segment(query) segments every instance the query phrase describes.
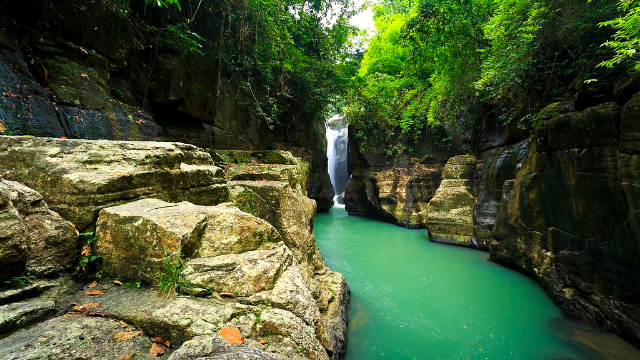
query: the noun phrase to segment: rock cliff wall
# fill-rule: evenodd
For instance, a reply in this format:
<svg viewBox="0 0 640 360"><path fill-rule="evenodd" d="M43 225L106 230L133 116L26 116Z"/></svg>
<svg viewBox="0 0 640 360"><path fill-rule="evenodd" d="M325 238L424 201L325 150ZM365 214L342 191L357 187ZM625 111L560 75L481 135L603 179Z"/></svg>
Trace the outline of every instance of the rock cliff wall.
<svg viewBox="0 0 640 360"><path fill-rule="evenodd" d="M0 3L0 135L26 135L91 139L177 141L205 148L254 150L265 149L299 149L297 155L306 157L312 165L308 192L318 203L319 211L327 210L332 203L333 194L326 167L324 120L320 114L296 114L295 128L271 129L262 121L250 117L238 100L237 74L221 72L215 61L193 53L156 48L140 41L136 33L139 29L110 1L90 1L68 0L52 3L44 0L32 1L20 0ZM204 34L219 33L210 15L216 9L203 9L193 21L198 30ZM158 21L159 15L149 10L149 22ZM286 119L281 119L283 124L291 123Z"/></svg>
<svg viewBox="0 0 640 360"><path fill-rule="evenodd" d="M463 156L437 151L420 156L435 159L444 159L429 177L416 176L417 161L385 162L371 154L362 154L357 147L350 147L352 177L347 188L347 209L354 213L378 217L404 226L427 227L432 241L442 242L488 250L492 260L523 272L538 280L554 300L569 315L587 319L621 335L640 346L640 303L637 296L640 291L640 245L638 204L640 181L638 177L640 142L640 81L635 77L621 85L610 98L616 100L578 109L574 103L554 103L536 115L539 125L530 137L516 129L497 125L494 121L478 120L472 142L474 150ZM422 192L414 189L431 189ZM400 174L412 174L403 178Z"/></svg>

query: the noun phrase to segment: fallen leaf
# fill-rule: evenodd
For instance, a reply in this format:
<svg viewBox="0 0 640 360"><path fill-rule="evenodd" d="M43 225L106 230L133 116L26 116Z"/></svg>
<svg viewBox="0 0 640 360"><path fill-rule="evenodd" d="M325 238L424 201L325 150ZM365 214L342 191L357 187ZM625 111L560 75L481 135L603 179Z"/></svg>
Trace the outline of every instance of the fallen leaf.
<svg viewBox="0 0 640 360"><path fill-rule="evenodd" d="M91 247L89 244L84 244L81 250L81 256L87 256L91 255L92 252Z"/></svg>
<svg viewBox="0 0 640 360"><path fill-rule="evenodd" d="M123 283L118 280L114 280L113 282L114 284L119 286L123 286Z"/></svg>
<svg viewBox="0 0 640 360"><path fill-rule="evenodd" d="M0 122L0 133L4 133L6 129L6 127L4 123L2 122Z"/></svg>
<svg viewBox="0 0 640 360"><path fill-rule="evenodd" d="M133 338L136 336L141 335L143 334L139 331L129 331L125 332L119 332L113 335L113 339L115 342L119 342L128 340Z"/></svg>
<svg viewBox="0 0 640 360"><path fill-rule="evenodd" d="M76 311L83 311L92 309L98 307L100 304L96 302L92 302L94 303L89 303L82 305L77 305L72 308Z"/></svg>
<svg viewBox="0 0 640 360"><path fill-rule="evenodd" d="M117 325L123 328L125 328L129 325L125 322L123 321L119 321L118 320Z"/></svg>
<svg viewBox="0 0 640 360"><path fill-rule="evenodd" d="M15 104L12 104L11 108L12 106L12 110L16 110L16 108Z"/></svg>
<svg viewBox="0 0 640 360"><path fill-rule="evenodd" d="M258 342L261 342L259 343L263 345L267 344L267 341L264 339L262 339Z"/></svg>
<svg viewBox="0 0 640 360"><path fill-rule="evenodd" d="M134 353L130 353L128 354L123 356L118 360L132 360L134 355Z"/></svg>
<svg viewBox="0 0 640 360"><path fill-rule="evenodd" d="M168 340L163 343L167 348L169 348L171 344L170 341L169 342Z"/></svg>
<svg viewBox="0 0 640 360"><path fill-rule="evenodd" d="M84 78L87 78L88 80L89 76L87 73L81 73L80 76Z"/></svg>
<svg viewBox="0 0 640 360"><path fill-rule="evenodd" d="M150 354L155 357L160 356L158 355L163 355L166 351L165 347L163 345L155 343L153 343L150 349Z"/></svg>
<svg viewBox="0 0 640 360"><path fill-rule="evenodd" d="M104 295L104 292L103 292L99 290L93 290L91 291L87 291L86 290L85 295L89 296Z"/></svg>
<svg viewBox="0 0 640 360"><path fill-rule="evenodd" d="M220 336L226 341L230 344L242 344L244 341L239 329L238 329L234 327L223 327L220 331Z"/></svg>
<svg viewBox="0 0 640 360"><path fill-rule="evenodd" d="M60 139L69 139L65 136L61 136L63 137L60 137Z"/></svg>
<svg viewBox="0 0 640 360"><path fill-rule="evenodd" d="M98 283L96 282L98 281L93 281L92 283L88 285L88 288L92 288L96 287Z"/></svg>
<svg viewBox="0 0 640 360"><path fill-rule="evenodd" d="M154 337L152 340L153 343L163 343L164 341L165 340L161 337Z"/></svg>
<svg viewBox="0 0 640 360"><path fill-rule="evenodd" d="M221 298L222 297L235 298L236 296L232 293L220 293Z"/></svg>

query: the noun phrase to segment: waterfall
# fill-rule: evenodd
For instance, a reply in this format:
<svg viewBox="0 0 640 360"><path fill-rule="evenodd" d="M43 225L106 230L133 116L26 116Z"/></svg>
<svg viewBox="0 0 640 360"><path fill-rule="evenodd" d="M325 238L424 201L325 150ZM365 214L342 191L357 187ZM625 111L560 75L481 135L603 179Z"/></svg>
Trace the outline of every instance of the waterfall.
<svg viewBox="0 0 640 360"><path fill-rule="evenodd" d="M348 180L347 167L347 153L348 133L346 127L336 129L331 127L328 122L326 127L327 147L328 171L335 194L334 201L334 206L340 206L339 195L344 192ZM334 117L328 121L330 122L339 118Z"/></svg>

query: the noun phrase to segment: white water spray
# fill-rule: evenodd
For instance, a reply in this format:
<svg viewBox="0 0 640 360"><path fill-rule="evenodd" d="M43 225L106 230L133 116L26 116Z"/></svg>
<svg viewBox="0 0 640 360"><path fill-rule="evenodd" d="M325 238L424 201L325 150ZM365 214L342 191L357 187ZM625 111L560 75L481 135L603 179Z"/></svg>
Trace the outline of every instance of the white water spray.
<svg viewBox="0 0 640 360"><path fill-rule="evenodd" d="M334 206L344 207L344 205L338 203L338 197L344 190L344 184L340 184L340 178L346 178L346 167L343 163L341 167L341 162L345 162L347 153L346 155L347 128L344 128L336 130L331 129L329 126L326 126L327 149L328 167L328 171L335 194L334 199Z"/></svg>

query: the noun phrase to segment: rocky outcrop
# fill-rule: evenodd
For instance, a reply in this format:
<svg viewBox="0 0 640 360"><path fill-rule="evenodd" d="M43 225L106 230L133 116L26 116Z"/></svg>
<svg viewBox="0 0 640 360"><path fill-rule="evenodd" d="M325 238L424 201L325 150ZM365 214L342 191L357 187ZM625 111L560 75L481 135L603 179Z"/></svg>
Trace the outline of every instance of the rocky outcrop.
<svg viewBox="0 0 640 360"><path fill-rule="evenodd" d="M517 170L521 168L522 162L527 157L529 150L530 140L524 140L512 145L502 146L490 149L481 153L477 162L474 177L475 192L477 200L474 206L474 232L475 242L483 249L487 250L491 240L491 232L495 223L502 197L503 185L505 181L515 178Z"/></svg>
<svg viewBox="0 0 640 360"><path fill-rule="evenodd" d="M153 9L148 9L136 28L121 7L109 2L64 1L53 8L45 1L19 1L0 4L0 13L13 15L10 22L0 21L0 135L26 135L91 139L169 141L189 143L205 148L254 150L286 147L299 150L297 155L306 157L312 167L308 187L309 196L317 200L320 211L331 207L332 189L327 173L325 129L321 109L312 114L300 114L292 105L291 114L281 114L282 128L271 129L260 117L253 117L238 98L241 92L236 74L221 70L217 56L194 56L172 47L157 49L145 40L152 30L145 27L158 28L165 26L166 17L161 16ZM196 33L202 34L213 44L219 43L217 37L216 10L205 4L190 21ZM42 31L41 25L46 23L47 31ZM167 45L173 42L160 40ZM152 57L149 52L156 49Z"/></svg>
<svg viewBox="0 0 640 360"><path fill-rule="evenodd" d="M169 201L180 201L185 200L204 205L214 205L228 200L229 192L222 169L213 165L210 155L195 146L177 143L96 141L19 137L0 137L0 165L0 173L4 178L22 183L39 191L53 210L82 230L90 226L97 218L99 211L103 208L147 197L156 197Z"/></svg>
<svg viewBox="0 0 640 360"><path fill-rule="evenodd" d="M459 155L449 159L443 170L440 186L428 204L426 211L426 223L431 241L466 246L476 245L481 246L480 244L475 244L473 211L476 200L473 189L473 176L476 164L476 157L472 155Z"/></svg>
<svg viewBox="0 0 640 360"><path fill-rule="evenodd" d="M640 344L640 304L636 295L640 286L640 271L637 260L640 256L640 242L638 201L640 184L637 171L640 161L635 140L640 116L640 94L636 94L621 110L618 104L606 103L577 112L571 112L554 117L533 133L531 150L514 179L505 182L499 212L492 232L491 259L520 270L537 279L567 314L588 319L633 341L636 345Z"/></svg>
<svg viewBox="0 0 640 360"><path fill-rule="evenodd" d="M312 226L317 204L306 196L309 168L308 163L284 151L204 151L194 146L176 143L94 141L19 137L0 137L0 170L5 176L29 184L42 192L42 196L17 183L4 180L0 185L20 189L7 194L3 203L16 208L15 214L27 213L27 206L57 216L45 208L43 197L63 215L86 229L95 229L96 239L92 244L92 254L99 255L99 273L134 287L146 284L180 291L190 296L160 297L155 290L133 290L104 282L67 295L65 304L40 298L28 299L15 295L0 296L0 322L7 332L67 310L73 313L37 324L34 328L47 334L55 328L75 334L80 327L90 336L110 338L113 329L107 324L82 320L85 315L98 314L102 317L129 323L149 334L170 339L174 347L199 335L215 336L224 328L235 328L246 343L241 347L221 347L220 354L280 359L341 359L345 351L349 289L343 276L327 269L315 243ZM49 353L53 359L60 353L50 347L56 342L61 350L77 347L77 354L98 357L103 344L102 338L93 347L75 344L75 339L60 335L25 351L23 339L32 330L22 330L6 339L6 355L11 358L20 350L29 358ZM73 254L51 254L65 257L71 265L77 263L77 232L67 221L73 232ZM148 337L141 337L138 343L150 346ZM15 229L12 222L0 230ZM225 170L213 165L212 156ZM113 351L105 350L105 356L115 356ZM184 356L195 356L185 348ZM47 256L46 252L39 250L37 256Z"/></svg>
<svg viewBox="0 0 640 360"><path fill-rule="evenodd" d="M75 259L79 244L78 239L78 234L74 226L59 215L49 209L41 194L21 184L0 178L0 265L0 280L6 280L12 277L21 275L26 272L35 276L48 276L71 269L75 264Z"/></svg>

